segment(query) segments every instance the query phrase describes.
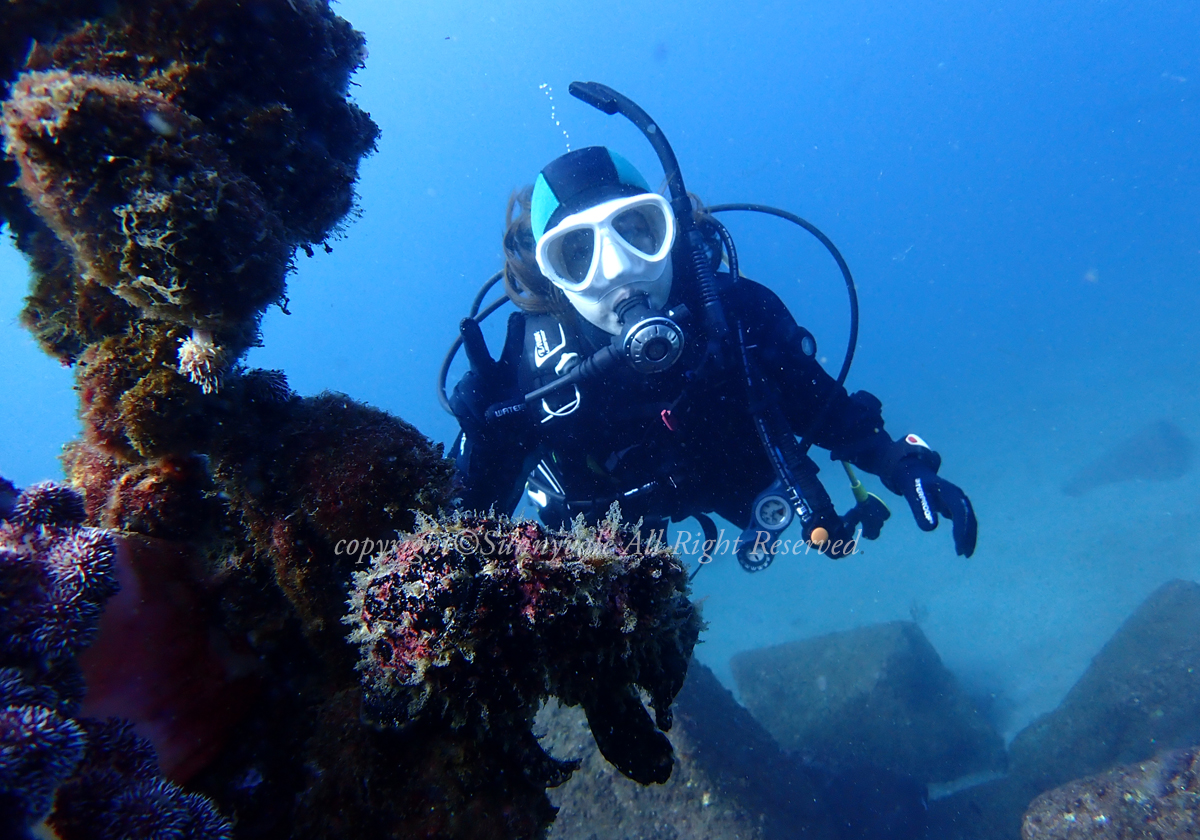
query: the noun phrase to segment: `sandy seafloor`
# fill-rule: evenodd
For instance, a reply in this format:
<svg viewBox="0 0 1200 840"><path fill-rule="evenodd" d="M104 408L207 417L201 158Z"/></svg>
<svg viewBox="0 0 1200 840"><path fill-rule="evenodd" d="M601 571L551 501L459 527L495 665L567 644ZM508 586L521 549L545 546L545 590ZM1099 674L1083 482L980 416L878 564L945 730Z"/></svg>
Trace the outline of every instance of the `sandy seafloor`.
<svg viewBox="0 0 1200 840"><path fill-rule="evenodd" d="M858 275L864 328L850 385L880 395L893 436L914 430L944 455L942 474L968 491L980 516L979 550L969 561L954 556L947 525L931 536L918 531L903 501L879 489L894 511L881 539L848 561L782 557L764 574L747 575L727 556L701 572L694 585L709 625L696 655L730 683L729 657L739 650L915 615L943 658L1008 736L1057 704L1105 641L1147 594L1170 578L1200 579L1200 469L1172 482L1127 481L1071 498L1060 490L1071 471L1128 434L1165 418L1200 442L1200 370L1195 212L1187 177L1156 195L1117 165L1121 150L1027 204L1045 204L1044 218L977 210L966 192L901 208L875 186L875 157L842 148L837 158L817 158L815 137L841 130L836 120L801 137L789 135L787 117L746 99L773 95L768 74L713 94L736 130L715 138L688 123L701 96L677 103L660 66L647 81L607 60L570 61L569 46L556 45L547 70L515 69L457 87L448 78L496 71L488 55L518 27L456 56L414 91L403 86L412 62L471 40L488 22L428 15L400 36L400 50L389 49L386 13L361 3L344 3L338 9L371 36L372 55L357 95L385 130L379 151L362 169L363 214L329 256L303 259L289 286L291 317L272 310L250 364L285 369L301 394L334 388L400 414L438 440L450 441L454 428L433 401L432 381L439 359L480 280L496 267L500 215L506 195L563 148L538 82L550 78L559 87L558 112L569 114L576 144L613 142L649 172L653 161L631 131L587 114L560 91L573 76L608 79L660 114L693 186L711 200L774 200L828 227ZM26 280L21 259L6 242L0 251L0 473L21 484L58 476L58 447L76 434L71 374L37 351L15 322ZM788 232L734 225L746 271L769 282L815 334L835 371L844 339L844 298L824 256L813 250L792 277L773 269L795 241ZM633 46L687 72L688 50L652 31ZM840 470L820 456L824 476L843 509L850 502ZM947 155L974 139L970 126L930 140ZM1177 64L1147 61L1148 86ZM1157 242L1151 217L1178 223ZM884 134L871 139L873 149L908 141ZM1132 131L1133 117L1109 116L1115 130ZM913 160L908 182L919 183L927 161ZM525 132L533 141L499 144L504 133ZM794 275L812 269L812 286L795 287ZM720 55L706 71L713 79L727 66ZM840 177L848 186L844 197L829 194ZM497 94L510 97L485 114ZM1049 222L1064 207L1074 215ZM1014 188L994 200L1013 201Z"/></svg>

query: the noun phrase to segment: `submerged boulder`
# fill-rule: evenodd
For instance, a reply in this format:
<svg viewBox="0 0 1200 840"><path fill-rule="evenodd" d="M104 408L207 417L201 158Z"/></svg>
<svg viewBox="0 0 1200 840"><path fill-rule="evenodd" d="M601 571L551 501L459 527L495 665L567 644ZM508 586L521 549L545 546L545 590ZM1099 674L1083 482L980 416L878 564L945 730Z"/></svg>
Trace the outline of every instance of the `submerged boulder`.
<svg viewBox="0 0 1200 840"><path fill-rule="evenodd" d="M1010 746L1009 776L935 800L930 808L931 837L968 840L1014 840L1021 836L1023 813L1041 820L1036 838L1085 836L1051 832L1046 801L1029 804L1044 791L1127 764L1148 760L1161 751L1200 743L1200 584L1175 579L1159 587L1136 610L1094 658L1090 666L1056 709L1035 721L1019 733ZM1092 836L1172 837L1168 834L1108 834Z"/></svg>
<svg viewBox="0 0 1200 840"><path fill-rule="evenodd" d="M550 840L610 840L695 837L757 840L804 838L811 840L909 840L923 836L926 812L924 785L875 768L854 767L835 773L787 754L705 666L693 660L674 706L676 720L670 736L678 760L675 771L667 784L643 787L622 777L599 755L582 712L552 704L540 711L535 726L543 747L558 757L579 759L579 767L569 781L548 793L559 814L549 833Z"/></svg>
<svg viewBox="0 0 1200 840"><path fill-rule="evenodd" d="M749 809L720 793L714 779L690 759L688 738L678 726L670 735L679 761L673 774L664 785L642 786L622 776L607 762L597 748L583 711L576 707L564 707L555 702L543 709L536 722L543 746L556 755L574 756L581 763L568 782L549 792L551 802L559 809L548 835L549 840L622 840L635 837L657 840L685 837L701 837L720 840L767 840L770 836ZM818 834L809 836L828 838L833 836Z"/></svg>
<svg viewBox="0 0 1200 840"><path fill-rule="evenodd" d="M1042 790L1119 765L1146 759L1161 751L1200 743L1200 584L1175 579L1163 585L1146 599L1096 655L1088 669L1055 710L1039 719L1018 734L1010 746L1012 773L1036 782Z"/></svg>
<svg viewBox="0 0 1200 840"><path fill-rule="evenodd" d="M1070 783L1038 796L1025 816L1022 831L1023 840L1154 840L1182 840L1200 835L1200 747L1169 752L1154 759Z"/></svg>
<svg viewBox="0 0 1200 840"><path fill-rule="evenodd" d="M835 840L834 820L820 802L820 792L743 707L739 706L708 668L693 660L675 704L675 724L670 735L679 763L667 784L644 787L617 774L598 752L582 711L551 704L538 713L536 729L543 747L556 756L578 759L581 765L571 779L549 794L559 812L548 836L553 840L619 840L632 837L645 838L705 837L714 840L767 840L793 837Z"/></svg>
<svg viewBox="0 0 1200 840"><path fill-rule="evenodd" d="M784 748L836 767L870 765L926 782L948 781L968 774L999 770L1005 763L1003 741L975 707L914 622L892 622L737 654L730 663L746 706Z"/></svg>

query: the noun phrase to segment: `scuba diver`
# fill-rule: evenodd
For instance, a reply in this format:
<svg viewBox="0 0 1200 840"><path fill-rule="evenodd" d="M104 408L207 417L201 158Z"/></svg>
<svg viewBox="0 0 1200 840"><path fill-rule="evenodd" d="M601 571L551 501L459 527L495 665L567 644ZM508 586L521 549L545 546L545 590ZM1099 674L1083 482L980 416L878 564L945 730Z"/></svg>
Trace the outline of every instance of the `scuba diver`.
<svg viewBox="0 0 1200 840"><path fill-rule="evenodd" d="M804 544L836 559L856 550L856 530L874 540L889 512L880 499L862 489L850 464L878 476L888 489L906 499L921 530L932 531L943 516L951 519L955 551L968 558L976 547L977 519L962 489L938 475L942 458L914 433L895 440L885 431L879 399L864 390L848 394L844 386L857 335L857 302L848 268L832 243L807 222L785 211L754 205L699 206L686 191L674 154L658 126L633 102L605 85L576 82L571 94L609 114L621 113L635 123L654 147L665 170L668 197L658 194L627 160L604 147L578 148L548 163L530 187L510 198L504 242L505 268L484 286L459 330L470 368L447 399L444 381L458 342L443 365L438 395L462 427L455 445L463 508L512 513L523 495L538 508L542 522L555 527L580 514L594 522L618 501L624 517L652 531L691 517L699 521L706 538L702 564L712 559L713 548L728 545L748 571L765 569L780 548L782 531L798 519ZM739 274L734 242L714 211L757 210L790 219L815 234L837 259L851 296L852 336L841 372L835 379L818 362L813 334L800 327L773 291ZM837 514L808 451L815 444L844 464L858 503L845 515ZM478 323L507 299L516 305L499 358L491 356ZM744 529L738 541L718 539L712 513ZM502 278L507 296L478 312L487 290Z"/></svg>

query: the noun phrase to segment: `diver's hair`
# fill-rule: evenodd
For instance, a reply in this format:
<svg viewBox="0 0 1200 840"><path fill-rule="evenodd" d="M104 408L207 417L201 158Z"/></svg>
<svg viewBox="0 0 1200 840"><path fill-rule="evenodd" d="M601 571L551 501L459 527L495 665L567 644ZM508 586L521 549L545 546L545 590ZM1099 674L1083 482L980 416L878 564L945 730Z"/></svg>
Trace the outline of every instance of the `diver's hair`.
<svg viewBox="0 0 1200 840"><path fill-rule="evenodd" d="M574 311L564 294L541 272L535 257L536 243L532 232L531 211L532 185L512 193L508 201L505 218L506 222L503 240L504 262L503 276L506 294L519 309L531 313L548 313L560 318L571 317Z"/></svg>

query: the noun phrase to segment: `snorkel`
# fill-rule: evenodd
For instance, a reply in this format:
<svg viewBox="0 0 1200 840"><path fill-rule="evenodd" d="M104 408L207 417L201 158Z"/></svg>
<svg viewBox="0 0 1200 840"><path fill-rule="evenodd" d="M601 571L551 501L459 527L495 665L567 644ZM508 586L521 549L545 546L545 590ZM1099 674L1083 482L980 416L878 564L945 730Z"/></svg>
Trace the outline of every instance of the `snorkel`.
<svg viewBox="0 0 1200 840"><path fill-rule="evenodd" d="M706 326L711 340L719 341L727 335L728 327L717 289L717 281L707 253L703 236L696 223L691 200L687 193L677 159L671 146L658 126L643 109L627 97L607 86L596 82L572 82L568 88L571 95L608 115L621 114L637 127L652 146L664 171L671 204L680 237L686 242L694 274L700 288Z"/></svg>

